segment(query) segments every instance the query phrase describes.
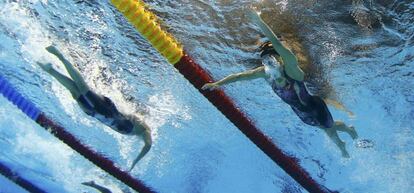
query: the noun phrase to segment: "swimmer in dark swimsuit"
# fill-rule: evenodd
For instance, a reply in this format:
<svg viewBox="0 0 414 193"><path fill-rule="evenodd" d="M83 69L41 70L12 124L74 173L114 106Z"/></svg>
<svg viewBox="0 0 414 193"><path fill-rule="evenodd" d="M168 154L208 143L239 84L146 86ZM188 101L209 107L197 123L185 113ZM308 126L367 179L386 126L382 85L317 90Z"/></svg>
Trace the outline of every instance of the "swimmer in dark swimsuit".
<svg viewBox="0 0 414 193"><path fill-rule="evenodd" d="M230 75L221 80L214 83L207 83L201 89L208 90L212 90L218 88L223 85L234 82L244 80L249 80L259 78L265 78L276 94L286 103L290 105L293 110L303 122L309 125L318 127L325 131L326 133L340 149L343 157L350 157L345 147L345 143L338 136L337 131L347 132L354 140L358 137L357 133L353 127L346 126L342 121L334 121L330 113L324 100L317 96L312 96L307 90L304 83L304 72L299 68L296 56L280 42L278 38L264 22L256 12L252 11L249 16L254 22L258 24L270 41L261 45L261 56L263 66L244 72Z"/></svg>
<svg viewBox="0 0 414 193"><path fill-rule="evenodd" d="M133 115L127 115L119 112L114 103L110 99L91 90L84 80L80 73L77 71L69 61L65 59L63 55L53 46L48 46L46 50L57 57L64 65L71 78L68 77L62 74L53 68L51 63L47 63L45 64L38 62L37 63L43 70L47 72L60 82L65 88L69 90L72 96L84 112L88 115L94 117L101 122L119 133L129 135L136 135L142 137L145 143L145 144L140 153L133 162L133 163L130 169L131 171L138 161L143 158L146 153L150 150L152 143L150 128L143 122Z"/></svg>

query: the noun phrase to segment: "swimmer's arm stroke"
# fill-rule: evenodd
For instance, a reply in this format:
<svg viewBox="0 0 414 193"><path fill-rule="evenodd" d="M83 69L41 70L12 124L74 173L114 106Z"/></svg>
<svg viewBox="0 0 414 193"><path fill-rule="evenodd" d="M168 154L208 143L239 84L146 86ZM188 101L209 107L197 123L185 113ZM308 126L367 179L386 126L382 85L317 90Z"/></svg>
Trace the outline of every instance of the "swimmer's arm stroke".
<svg viewBox="0 0 414 193"><path fill-rule="evenodd" d="M265 78L266 76L265 69L264 71L264 66L262 66L257 68L243 72L230 75L218 81L213 83L209 83L205 84L202 88L204 90L212 90L216 89L221 86L224 85L235 82L239 81L256 79L259 78Z"/></svg>
<svg viewBox="0 0 414 193"><path fill-rule="evenodd" d="M141 133L141 136L144 140L145 144L138 156L136 157L131 166L129 170L130 172L134 168L138 161L139 161L148 153L151 148L152 144L152 139L150 130L148 126L144 125L141 126L144 128L144 132Z"/></svg>
<svg viewBox="0 0 414 193"><path fill-rule="evenodd" d="M265 23L257 12L253 10L249 10L248 12L250 19L256 23L260 28L262 31L271 42L274 48L280 55L283 61L287 75L292 78L298 81L303 81L304 79L304 72L300 69L298 65L298 61L295 55L288 49L283 45L274 33L266 23Z"/></svg>

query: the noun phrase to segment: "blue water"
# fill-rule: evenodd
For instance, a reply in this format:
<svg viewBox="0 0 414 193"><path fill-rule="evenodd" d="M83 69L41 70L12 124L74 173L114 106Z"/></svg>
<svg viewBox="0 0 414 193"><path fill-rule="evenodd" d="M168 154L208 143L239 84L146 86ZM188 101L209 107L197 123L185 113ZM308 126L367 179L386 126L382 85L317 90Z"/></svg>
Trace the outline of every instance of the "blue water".
<svg viewBox="0 0 414 193"><path fill-rule="evenodd" d="M263 79L229 85L223 88L234 100L274 142L289 154L298 158L302 166L319 182L331 189L347 193L409 193L414 185L414 123L414 47L414 3L409 0L384 1L354 0L325 0L319 1L299 0L227 1L151 0L146 3L161 18L163 26L182 42L186 50L216 79L257 66L259 62L256 52L257 40L263 38L258 28L248 22L244 10L251 6L255 7L274 31L281 35L298 56L314 93L339 101L356 115L352 117L331 107L333 116L355 126L361 139L370 139L375 146L371 148L356 148L349 135L339 135L345 140L351 159L341 158L339 151L323 132L302 123L287 105L280 101ZM139 138L120 135L83 113L65 89L36 65L35 61L52 62L63 73L65 68L43 48L53 43L77 66L91 87L110 98L124 111L140 114L153 130L154 145L150 152L132 171L132 175L142 180L159 192L237 192L250 193L285 192L306 192L246 138L143 39L107 1L26 0L22 1L0 1L0 74L8 79L26 97L30 99L49 116L94 149L112 160L123 169L127 169L143 144ZM134 192L80 156L25 116L5 99L0 96L0 161L48 192L96 192L80 183L93 180L115 192ZM0 192L25 192L4 178L0 178Z"/></svg>

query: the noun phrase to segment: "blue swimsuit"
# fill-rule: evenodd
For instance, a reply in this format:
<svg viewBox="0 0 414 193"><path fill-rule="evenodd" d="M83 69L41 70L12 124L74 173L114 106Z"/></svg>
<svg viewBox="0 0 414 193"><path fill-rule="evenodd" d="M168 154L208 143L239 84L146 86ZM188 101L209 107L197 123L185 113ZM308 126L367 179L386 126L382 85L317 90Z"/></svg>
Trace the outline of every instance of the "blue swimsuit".
<svg viewBox="0 0 414 193"><path fill-rule="evenodd" d="M80 96L77 100L78 104L82 106L85 113L97 119L106 125L110 127L120 133L125 134L131 134L133 130L133 125L130 120L126 119L125 116L118 111L114 103L108 98L104 96L99 95L92 91L89 91L85 94Z"/></svg>
<svg viewBox="0 0 414 193"><path fill-rule="evenodd" d="M270 57L268 58L263 58L268 60L266 65L264 61L265 69L266 74L270 77L266 79L271 86L275 93L286 103L290 105L293 110L299 117L303 122L309 125L314 126L321 126L326 128L330 128L334 125L334 121L324 101L320 97L316 96L312 96L307 90L304 82L298 81L291 78L287 75L284 69L280 70L286 80L286 84L283 88L276 84L276 80L273 78L275 70L279 71L276 66L280 66L277 61L274 57L274 54L267 54L261 57ZM294 85L296 84L299 89L299 95L295 90ZM274 64L269 65L269 59L271 64L272 63Z"/></svg>

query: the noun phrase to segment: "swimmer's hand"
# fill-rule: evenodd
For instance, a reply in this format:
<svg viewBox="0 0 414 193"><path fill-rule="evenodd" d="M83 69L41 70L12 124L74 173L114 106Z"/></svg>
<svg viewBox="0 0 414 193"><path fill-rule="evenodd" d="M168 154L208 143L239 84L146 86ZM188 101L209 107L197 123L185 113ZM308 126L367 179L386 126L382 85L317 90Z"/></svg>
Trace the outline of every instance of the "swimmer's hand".
<svg viewBox="0 0 414 193"><path fill-rule="evenodd" d="M128 170L130 173L138 162L139 161L148 153L151 148L152 144L152 140L150 128L146 125L143 123L141 123L141 126L145 128L144 129L145 131L141 134L140 135L144 140L145 144L138 156L136 157L131 166L129 170Z"/></svg>
<svg viewBox="0 0 414 193"><path fill-rule="evenodd" d="M247 16L251 21L256 22L261 20L260 13L257 11L253 9L249 9L247 12Z"/></svg>
<svg viewBox="0 0 414 193"><path fill-rule="evenodd" d="M36 62L38 66L40 66L43 70L47 72L51 70L53 68L51 63L46 63Z"/></svg>
<svg viewBox="0 0 414 193"><path fill-rule="evenodd" d="M215 83L208 83L204 85L201 89L203 90L207 90L211 91L219 88L220 86L219 84Z"/></svg>

